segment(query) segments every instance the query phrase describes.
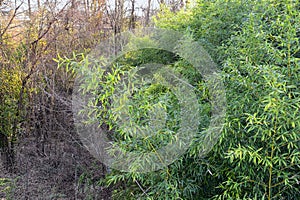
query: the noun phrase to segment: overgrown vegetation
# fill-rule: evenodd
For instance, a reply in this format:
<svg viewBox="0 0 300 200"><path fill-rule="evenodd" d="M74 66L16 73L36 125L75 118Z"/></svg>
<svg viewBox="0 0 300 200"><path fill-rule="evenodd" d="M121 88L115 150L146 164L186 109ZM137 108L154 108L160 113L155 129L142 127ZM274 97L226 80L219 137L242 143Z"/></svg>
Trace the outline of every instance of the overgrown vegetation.
<svg viewBox="0 0 300 200"><path fill-rule="evenodd" d="M299 154L299 129L300 125L299 78L299 4L292 1L229 1L201 1L196 8L174 14L165 9L158 17L156 23L159 27L184 31L188 30L193 35L195 40L200 40L217 62L222 70L227 92L227 116L222 136L211 152L204 158L198 156L197 144L192 145L186 154L169 166L159 171L147 173L122 173L115 170L106 177L106 184L121 184L114 192L113 197L117 199L233 199L295 199L299 194ZM189 67L183 68L179 71L190 78L191 84L197 85L201 83L194 75L189 73ZM122 67L117 69L119 73L112 73L108 76L118 82L120 75L125 72ZM170 58L169 62L173 67L180 66L183 61ZM98 97L107 101L113 93L102 93L107 95ZM114 86L111 81L103 83L107 88L110 84L113 92ZM134 106L141 107L143 100L139 99ZM159 96L165 93L161 90L156 90L155 94ZM122 140L124 145L130 145L132 141ZM129 56L129 65L136 54L134 54ZM144 52L139 59L152 54ZM108 119L115 119L113 115L109 115ZM152 85L149 89L159 86ZM136 146L141 148L143 144Z"/></svg>
<svg viewBox="0 0 300 200"><path fill-rule="evenodd" d="M199 0L195 7L183 9L177 12L170 11L169 6L162 6L160 11L153 19L156 27L179 31L201 43L211 56L220 69L225 86L227 102L226 119L221 136L211 151L203 157L198 151L203 147L199 139L209 125L211 114L210 93L203 78L192 65L175 53L150 48L136 51L130 51L116 60L105 69L105 60L95 61L89 56L90 48L84 49L86 43L79 44L72 58L70 48L67 57L56 57L56 53L63 54L64 46L48 55L60 65L58 71L64 74L60 79L67 83L59 89L68 90L71 86L75 76L84 75L86 84L81 89L84 94L96 90L97 98L92 103L94 107L90 113L96 114L96 119L107 131L108 135L122 150L139 152L142 157L176 139L175 134L179 129L180 102L174 92L163 83L166 78L161 71L153 75L152 80L156 80L155 84L148 83L143 85L138 82L130 82L140 75L135 67L154 62L165 65L179 74L194 88L200 109L194 111L201 115L201 123L197 128L197 132L192 144L183 155L174 162L160 170L144 173L140 172L139 160L132 161L132 172L126 172L113 169L103 178L92 179L87 172L80 176L80 182L88 181L90 186L96 183L100 186L113 188L112 199L252 199L297 199L300 193L300 74L300 47L299 43L300 33L300 3L290 0L272 1L274 0L251 1L235 0L231 1L217 0ZM8 146L8 142L14 141L13 125L20 125L18 102L22 85L23 70L17 67L13 69L2 67L0 78L1 121L0 136L5 134L6 141L2 140L0 144ZM135 124L131 127L145 127L140 131L146 135L151 132L151 137L142 138L136 137L137 129L129 129L123 121L128 114L132 116L125 122ZM154 114L160 114L161 110L166 111L165 116L157 116L166 119L165 128L158 125L150 125ZM124 102L112 104L114 98L123 97L120 88L132 95L131 99L124 98ZM149 38L138 38L129 43L129 48L144 42L148 44L152 42ZM92 65L94 74L85 75ZM0 184L8 184L7 179L0 179ZM48 80L38 76L46 86ZM93 34L89 41L98 42ZM125 102L129 112L123 112ZM131 88L126 88L123 84L129 84ZM95 120L92 116L89 121ZM52 102L50 97L47 102Z"/></svg>

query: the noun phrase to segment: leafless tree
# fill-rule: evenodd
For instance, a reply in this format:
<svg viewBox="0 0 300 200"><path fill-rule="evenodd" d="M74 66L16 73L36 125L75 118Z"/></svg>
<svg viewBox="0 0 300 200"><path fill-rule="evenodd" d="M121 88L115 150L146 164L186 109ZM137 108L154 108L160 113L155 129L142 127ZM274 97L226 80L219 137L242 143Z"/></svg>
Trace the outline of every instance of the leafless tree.
<svg viewBox="0 0 300 200"><path fill-rule="evenodd" d="M145 24L147 26L149 24L150 20L151 4L151 0L148 0L146 11L146 15Z"/></svg>
<svg viewBox="0 0 300 200"><path fill-rule="evenodd" d="M130 29L128 30L135 29L135 19L136 21L135 12L135 3L136 1L134 0L130 0L131 4L130 15L129 24L128 28Z"/></svg>

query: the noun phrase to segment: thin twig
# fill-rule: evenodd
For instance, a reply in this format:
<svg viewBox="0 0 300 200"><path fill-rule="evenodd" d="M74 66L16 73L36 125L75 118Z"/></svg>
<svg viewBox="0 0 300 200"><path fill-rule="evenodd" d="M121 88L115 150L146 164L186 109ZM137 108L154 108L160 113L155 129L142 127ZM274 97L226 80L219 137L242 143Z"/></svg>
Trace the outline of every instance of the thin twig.
<svg viewBox="0 0 300 200"><path fill-rule="evenodd" d="M0 32L0 38L2 38L5 33L6 33L8 29L11 25L13 21L16 16L18 10L21 6L23 3L23 1L21 4L14 9L14 12L8 23L2 32L1 34Z"/></svg>
<svg viewBox="0 0 300 200"><path fill-rule="evenodd" d="M141 186L137 180L135 180L135 181L141 190L142 190L144 196L145 193L148 197L149 195L145 192L147 192L147 190L145 191L142 186Z"/></svg>

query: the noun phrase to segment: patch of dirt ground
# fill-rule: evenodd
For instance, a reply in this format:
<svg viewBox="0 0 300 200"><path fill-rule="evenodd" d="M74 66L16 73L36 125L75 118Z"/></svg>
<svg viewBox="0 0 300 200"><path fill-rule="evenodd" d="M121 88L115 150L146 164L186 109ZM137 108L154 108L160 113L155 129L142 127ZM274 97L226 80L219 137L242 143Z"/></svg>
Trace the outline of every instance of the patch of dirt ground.
<svg viewBox="0 0 300 200"><path fill-rule="evenodd" d="M58 132L49 135L45 144L43 154L38 153L34 136L22 136L21 142L16 145L16 156L15 173L9 173L0 161L0 177L9 180L0 186L0 199L12 199L23 200L32 199L43 200L52 199L68 200L75 199L98 199L109 200L111 193L109 188L99 186L97 182L103 178L106 172L105 166L91 156L88 151L84 149L79 140L73 137L70 133Z"/></svg>

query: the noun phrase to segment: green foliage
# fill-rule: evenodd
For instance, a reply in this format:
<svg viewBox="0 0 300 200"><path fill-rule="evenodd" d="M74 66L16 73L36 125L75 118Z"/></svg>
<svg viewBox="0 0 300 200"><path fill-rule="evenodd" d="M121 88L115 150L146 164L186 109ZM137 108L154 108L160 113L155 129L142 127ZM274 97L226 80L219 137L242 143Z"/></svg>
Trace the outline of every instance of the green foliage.
<svg viewBox="0 0 300 200"><path fill-rule="evenodd" d="M1 193L5 194L5 198L8 200L10 200L14 199L14 195L15 189L17 178L13 179L4 178L0 178L0 193Z"/></svg>
<svg viewBox="0 0 300 200"><path fill-rule="evenodd" d="M251 10L255 2L247 0L235 0L231 1L217 0L213 1L209 0L199 0L197 5L192 9L182 10L179 12L174 14L166 8L159 13L156 20L156 25L161 28L172 29L183 31L187 30L193 33L197 41L198 39L218 64L224 59L224 53L221 48L232 35L232 34L241 30L244 21L246 21Z"/></svg>
<svg viewBox="0 0 300 200"><path fill-rule="evenodd" d="M9 179L1 178L0 179L0 187L6 186L9 182ZM0 191L2 191L7 189L7 187L5 187L5 188Z"/></svg>
<svg viewBox="0 0 300 200"><path fill-rule="evenodd" d="M222 69L227 92L227 114L222 136L209 154L204 158L199 156L200 145L196 137L186 154L172 164L159 171L146 173L127 173L114 170L106 177L102 184L115 185L114 198L121 199L295 199L299 196L300 164L300 117L299 113L300 105L299 50L300 22L299 4L294 1L217 1L199 1L199 5L192 10L184 11L174 14L164 10L165 17L161 14L156 22L159 27L181 30L187 30L193 33L194 38L203 42L204 46L209 50ZM162 63L166 63L189 80L190 84L197 88L199 103L204 108L202 113L204 124L199 130L205 130L210 120L209 92L201 78L191 66L183 60L175 56L165 54L162 59L157 58L157 50L145 50L138 52L129 52L107 71L100 71L95 75L91 74L84 91L100 85L101 91L94 105L101 105L101 109L96 111L101 122L108 124L113 135L124 149L132 149L141 151L154 149L148 144L154 144L161 139L168 143L168 137L161 137L147 142L136 139L116 125L118 118L117 107L112 107L110 103L116 88L124 75L133 77L138 74L131 70L137 65L151 62L153 57ZM172 127L176 126L176 114L178 106L175 98L167 88L155 84L137 88L132 86L132 92L137 91L133 97L130 105L133 118L137 124L143 124L153 106L167 96L168 101L162 101L161 106L168 110L169 121ZM74 64L73 69L79 66L89 66L88 59L84 59L79 65Z"/></svg>
<svg viewBox="0 0 300 200"><path fill-rule="evenodd" d="M22 85L22 78L24 78L24 72L22 66L24 66L24 61L26 58L26 49L24 43L19 44L15 44L15 40L13 42L10 35L8 38L3 41L3 45L0 47L1 52L0 59L0 119L1 123L0 132L1 135L7 137L9 142L16 140L17 136L16 132L21 118L18 108L19 104L25 104L26 100L26 89L24 92L23 101L19 103L20 97L20 93ZM1 141L0 143L0 149L1 147Z"/></svg>
<svg viewBox="0 0 300 200"><path fill-rule="evenodd" d="M17 103L19 98L19 94L21 86L21 73L16 70L12 69L8 69L2 68L0 71L0 118L1 124L0 133L1 133L12 139L15 133L13 133L13 125L15 121L16 119L17 121L17 109L18 104Z"/></svg>
<svg viewBox="0 0 300 200"><path fill-rule="evenodd" d="M223 141L227 144L220 148L227 152L225 157L226 161L222 165L231 167L222 173L228 177L220 186L223 191L221 195L217 195L218 198L228 198L241 199L245 197L256 199L279 199L283 198L292 199L296 198L299 193L299 158L299 132L300 124L299 107L299 60L295 55L299 50L299 46L290 45L298 43L297 31L300 27L293 21L299 21L300 17L296 3L276 4L270 4L270 2L262 2L251 14L248 21L244 23L242 31L233 36L227 47L226 53L228 57L224 63L224 72L226 72L227 92L229 101L228 120L225 127ZM262 12L260 7L269 8Z"/></svg>
<svg viewBox="0 0 300 200"><path fill-rule="evenodd" d="M185 26L190 28L196 39L204 39L211 48L222 54L214 57L222 63L227 89L228 108L227 119L222 138L205 160L197 157L191 149L190 154L176 162L167 169L169 176L163 176L163 172L153 175L164 177L148 184L149 175L139 178L145 188L151 189L146 193L154 198L176 199L176 194L185 199L204 199L208 198L223 199L278 199L282 198L295 199L299 193L298 185L299 181L299 129L300 125L299 112L299 24L295 23L299 20L298 4L290 2L283 2L279 3L266 1L258 3L254 6L241 1L236 4L216 2L212 3L204 3L194 10L195 15L188 23L181 26L174 27L174 21L158 21L166 28L181 29ZM174 18L178 25L183 22L177 19L183 16L178 13ZM168 180L174 178L175 187L170 185ZM169 192L174 187L175 193ZM254 8L250 13L250 7Z"/></svg>
<svg viewBox="0 0 300 200"><path fill-rule="evenodd" d="M201 188L197 189L193 197L182 195L185 199L190 198L202 199L214 197L216 199L296 199L299 193L298 185L299 181L299 129L300 125L299 110L299 22L299 5L292 1L257 1L253 3L242 1L229 2L225 1L215 1L211 2L201 1L200 5L194 10L194 14L186 24L179 19L183 17L182 13L176 14L170 21L164 19L158 22L162 27L180 29L187 27L194 33L195 39L203 40L208 46L214 57L222 66L227 87L227 100L228 104L227 119L222 138L204 162L198 164L202 167L195 168L195 161L189 161L186 166L193 166L192 170L187 171L188 167L183 167L185 173L193 175L187 180L196 181ZM207 174L207 171L198 169L207 166L211 174ZM195 172L200 173L195 176Z"/></svg>
<svg viewBox="0 0 300 200"><path fill-rule="evenodd" d="M0 120L1 124L0 129L0 150L3 155L1 157L3 164L5 168L11 171L13 170L14 158L14 144L17 140L20 129L21 122L24 122L22 105L26 104L27 91L24 86L23 81L24 77L23 64L25 58L24 52L24 48L23 44L18 45L14 44L9 44L11 39L10 37L5 40L0 48L1 52L0 59Z"/></svg>
<svg viewBox="0 0 300 200"><path fill-rule="evenodd" d="M109 138L113 139L115 145L128 152L134 151L139 152L141 157L146 158L148 152L155 152L161 147L177 139L175 135L179 128L181 110L178 98L173 92L171 88L165 82L164 72L157 68L152 77L147 80L147 75L142 82L139 73L143 73L144 67L135 68L136 65L153 62L157 63L166 64L177 73L183 75L190 83L193 87L198 99L199 106L202 105L201 113L203 120L199 128L199 140L201 137L201 130L205 129L209 124L210 114L210 105L208 102L208 92L200 74L187 62L165 51L148 48L141 51L129 52L118 59L108 68L100 67L106 64L104 60L94 62L90 58L83 55L77 56L75 54L73 59L59 59L59 65L63 66L70 72L75 73L82 84L80 88L83 95L90 93L94 94L98 97L89 102L90 109L81 111L81 114L85 114L90 117L86 123L94 123L95 118L100 124L100 126L107 125L109 130ZM116 184L126 180L126 189L117 188L114 194L115 198L124 198L122 199L134 198L140 192L141 184L147 186L158 182L162 183L149 192L153 199L171 199L176 196L179 198L183 195L191 196L199 188L196 181L181 182L182 191L177 189L178 181L180 176L176 173L186 166L186 160L182 160L171 166L170 173L168 169L161 170L164 172L150 172L149 174L131 173L126 173L120 174L117 170L108 176L105 182L107 184ZM186 155L187 159L197 160L198 153L197 149L201 149L196 137L191 152L192 158ZM140 159L132 161L131 170L136 170L140 169ZM154 114L160 121L166 120L163 127L152 122ZM136 137L138 134L144 134L143 137ZM128 109L128 113L124 112L124 108ZM148 162L152 162L151 157L149 158ZM127 123L122 123L124 119ZM164 192L164 196L159 192ZM130 118L125 117L129 114ZM130 98L128 99L128 91Z"/></svg>

